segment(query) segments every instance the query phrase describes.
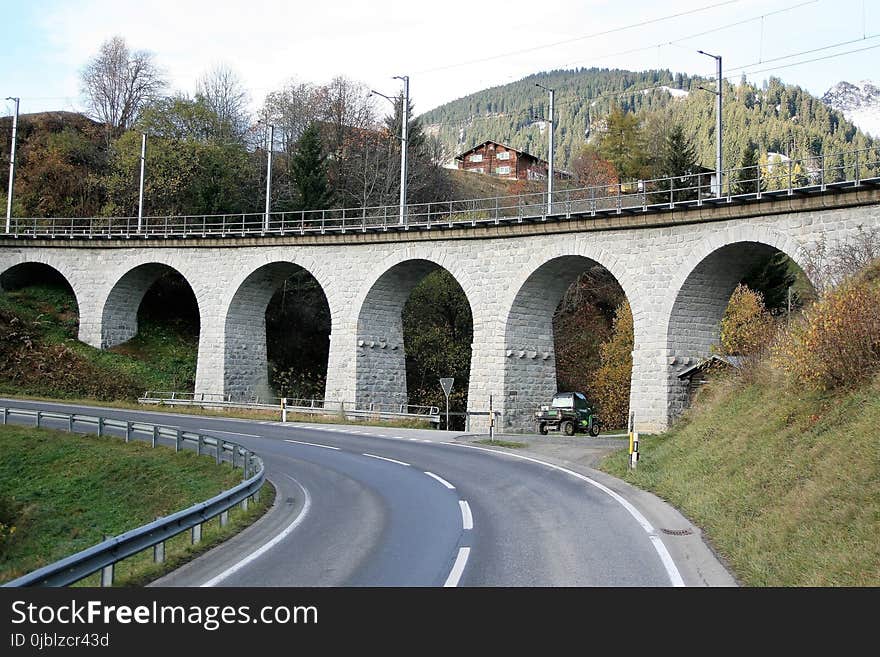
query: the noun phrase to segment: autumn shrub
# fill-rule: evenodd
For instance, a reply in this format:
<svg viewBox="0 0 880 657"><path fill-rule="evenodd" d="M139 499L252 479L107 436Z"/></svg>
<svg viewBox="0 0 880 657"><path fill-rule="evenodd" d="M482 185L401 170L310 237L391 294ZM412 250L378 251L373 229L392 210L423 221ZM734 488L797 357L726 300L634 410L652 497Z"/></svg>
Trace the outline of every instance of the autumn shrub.
<svg viewBox="0 0 880 657"><path fill-rule="evenodd" d="M880 371L880 288L871 276L865 275L850 280L827 292L814 304L806 310L798 321L793 323L775 346L773 352L773 362L790 374L796 382L814 390L829 390L846 387L867 381Z"/></svg>
<svg viewBox="0 0 880 657"><path fill-rule="evenodd" d="M617 309L614 319L610 338L600 346L601 364L593 379L591 397L604 424L608 427L626 427L629 406L632 366L632 352L634 347L633 316L628 301L624 301Z"/></svg>
<svg viewBox="0 0 880 657"><path fill-rule="evenodd" d="M775 322L769 311L765 308L763 296L760 292L752 290L743 284L739 284L735 290L726 309L720 325L720 345L717 350L724 355L739 356L755 362L765 353L775 334L776 329Z"/></svg>

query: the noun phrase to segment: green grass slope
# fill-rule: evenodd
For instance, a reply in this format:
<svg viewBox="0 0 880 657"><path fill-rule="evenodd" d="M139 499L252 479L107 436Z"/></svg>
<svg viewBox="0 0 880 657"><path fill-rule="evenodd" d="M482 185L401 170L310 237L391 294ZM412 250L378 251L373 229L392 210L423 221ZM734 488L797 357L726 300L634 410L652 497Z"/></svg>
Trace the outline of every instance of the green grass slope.
<svg viewBox="0 0 880 657"><path fill-rule="evenodd" d="M725 557L742 583L757 586L880 586L880 450L876 444L880 420L880 380L858 389L829 394L803 392L786 385L779 374L765 368L747 380L736 378L713 381L679 424L663 436L645 437L641 444L641 459L635 473L626 468L626 453L616 453L602 462L601 469L664 497L703 529L718 552Z"/></svg>
<svg viewBox="0 0 880 657"><path fill-rule="evenodd" d="M89 398L99 400L134 400L146 390L193 390L197 350L197 334L181 323L154 322L147 319L141 319L139 334L129 342L104 352L76 340L78 321L75 301L70 291L49 285L38 285L0 294L0 393L42 396L58 398Z"/></svg>
<svg viewBox="0 0 880 657"><path fill-rule="evenodd" d="M187 451L177 453L165 447L153 449L147 443L133 442L126 444L119 438L76 435L26 427L0 426L0 581L7 581L101 541L104 534L115 535L209 498L241 481L241 471ZM144 576L142 566L135 578Z"/></svg>

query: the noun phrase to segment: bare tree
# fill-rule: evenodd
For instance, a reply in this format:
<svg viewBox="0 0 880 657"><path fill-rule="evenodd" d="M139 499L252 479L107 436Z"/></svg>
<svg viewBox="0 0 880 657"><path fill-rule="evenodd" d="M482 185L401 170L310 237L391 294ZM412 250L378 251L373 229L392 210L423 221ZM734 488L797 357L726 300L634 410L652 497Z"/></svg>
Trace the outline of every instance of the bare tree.
<svg viewBox="0 0 880 657"><path fill-rule="evenodd" d="M162 71L154 63L152 54L145 51L130 52L123 37L116 36L102 44L98 53L86 66L81 73L81 88L92 114L107 125L110 135L120 135L136 121L140 111L145 104L156 97L167 85Z"/></svg>
<svg viewBox="0 0 880 657"><path fill-rule="evenodd" d="M216 118L218 125L214 127L214 138L241 141L247 133L250 125L250 118L247 107L249 100L249 96L240 79L231 69L223 65L218 65L203 75L197 82L197 97L203 98L206 105Z"/></svg>

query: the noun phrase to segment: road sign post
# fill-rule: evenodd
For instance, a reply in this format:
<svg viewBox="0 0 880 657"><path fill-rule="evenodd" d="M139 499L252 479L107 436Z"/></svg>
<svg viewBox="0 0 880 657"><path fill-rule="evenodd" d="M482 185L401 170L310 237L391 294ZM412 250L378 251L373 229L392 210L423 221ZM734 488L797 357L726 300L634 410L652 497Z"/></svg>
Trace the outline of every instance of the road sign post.
<svg viewBox="0 0 880 657"><path fill-rule="evenodd" d="M449 396L451 392L454 382L454 378L441 378L440 381L446 400L446 430L449 431Z"/></svg>

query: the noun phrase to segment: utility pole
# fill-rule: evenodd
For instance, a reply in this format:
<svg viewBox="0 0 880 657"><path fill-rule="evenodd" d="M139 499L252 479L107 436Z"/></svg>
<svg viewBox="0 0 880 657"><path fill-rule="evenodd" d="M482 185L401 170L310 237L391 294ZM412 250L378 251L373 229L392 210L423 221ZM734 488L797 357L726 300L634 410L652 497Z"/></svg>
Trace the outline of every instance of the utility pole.
<svg viewBox="0 0 880 657"><path fill-rule="evenodd" d="M271 189L272 167L272 155L274 144L274 132L275 126L272 124L267 124L269 128L269 137L267 151L268 154L267 167L266 188L265 213L263 225L263 231L267 232L269 229L271 206Z"/></svg>
<svg viewBox="0 0 880 657"><path fill-rule="evenodd" d="M401 113L401 153L400 210L399 225L407 225L406 209L407 205L407 162L408 140L409 100L409 76L394 76L394 79L398 79L402 81L404 86L403 101L403 105Z"/></svg>
<svg viewBox="0 0 880 657"><path fill-rule="evenodd" d="M555 90L536 83L537 87L544 89L549 92L549 146L548 169L547 202L547 215L552 214L552 202L554 175L554 144L555 122L554 108Z"/></svg>
<svg viewBox="0 0 880 657"><path fill-rule="evenodd" d="M138 222L137 227L138 233L142 232L143 226L143 208L144 186L145 157L146 151L146 134L142 132L142 142L140 160L140 174L139 197Z"/></svg>
<svg viewBox="0 0 880 657"><path fill-rule="evenodd" d="M11 142L10 169L8 184L7 206L6 217L6 233L11 233L11 220L16 156L17 127L19 112L19 98L7 97L6 100L12 100L15 104L15 110L13 120Z"/></svg>
<svg viewBox="0 0 880 657"><path fill-rule="evenodd" d="M403 106L401 109L401 161L400 184L399 215L399 225L407 225L407 216L406 212L407 204L407 159L409 108L409 76L394 76L394 78L403 81L404 86L402 98ZM396 107L396 100L380 92L370 89L370 95L375 95L383 97Z"/></svg>
<svg viewBox="0 0 880 657"><path fill-rule="evenodd" d="M722 193L722 86L723 82L722 75L722 57L699 50L698 53L716 59L716 76L717 84L715 93L716 95L716 180L715 193L716 197L720 197Z"/></svg>

